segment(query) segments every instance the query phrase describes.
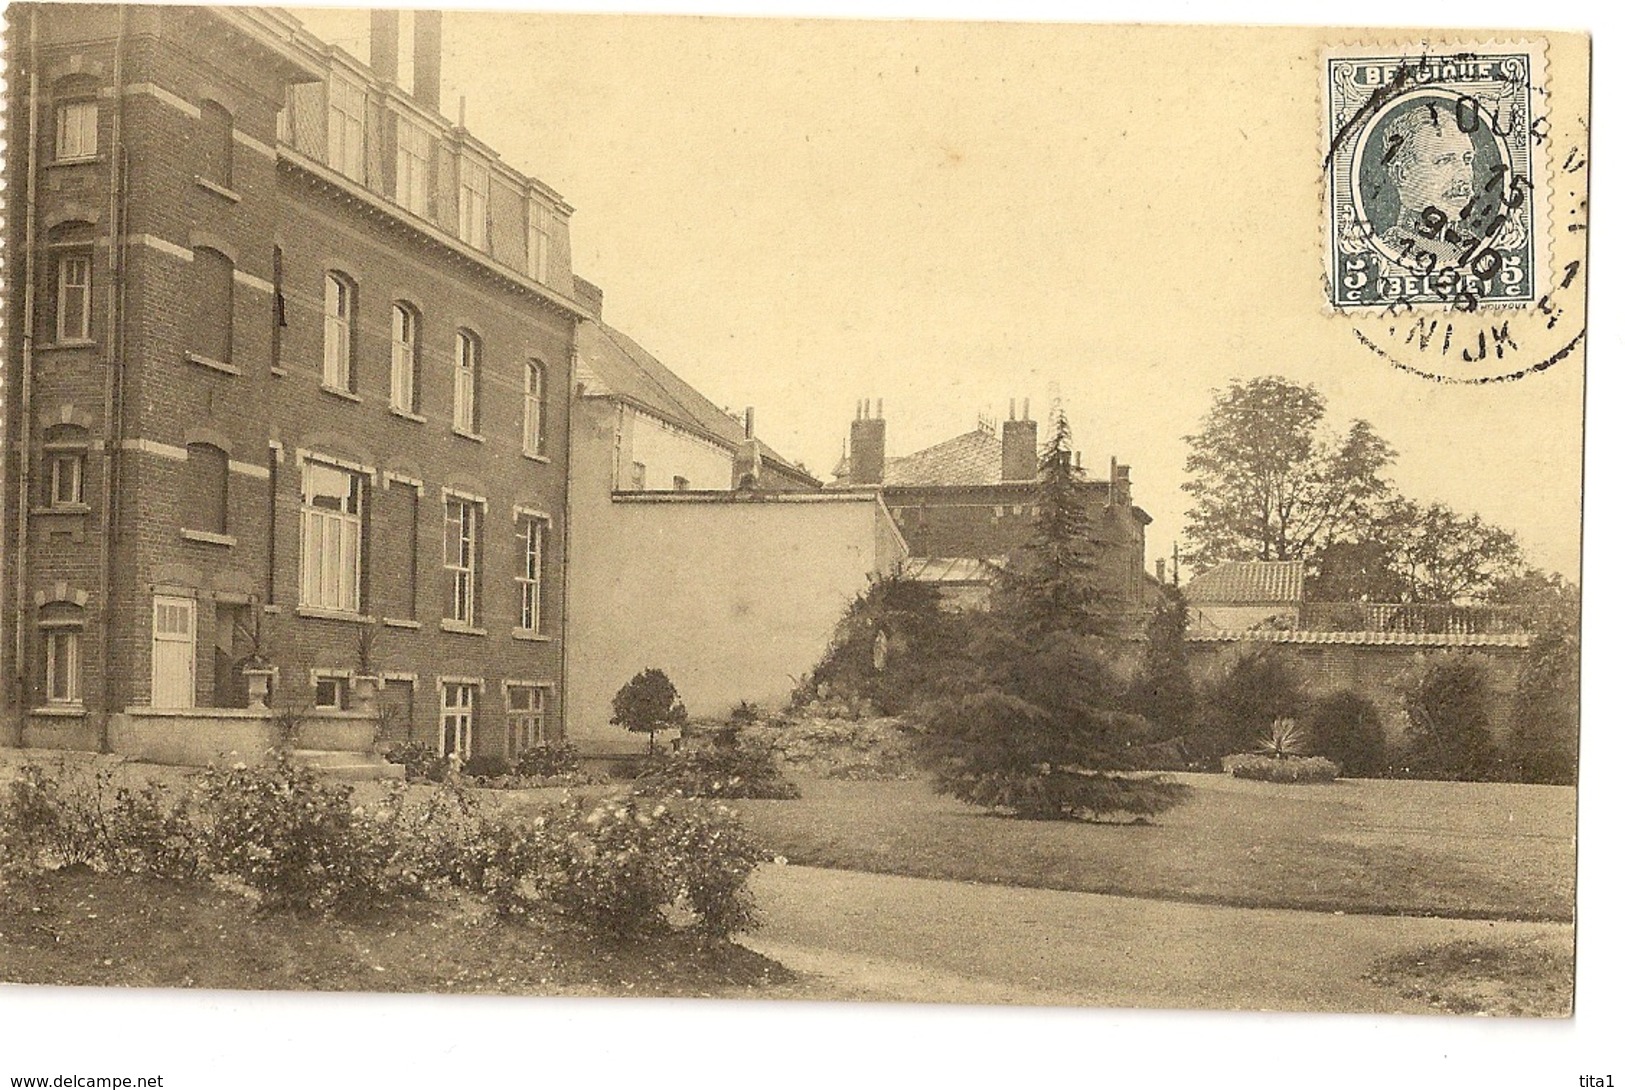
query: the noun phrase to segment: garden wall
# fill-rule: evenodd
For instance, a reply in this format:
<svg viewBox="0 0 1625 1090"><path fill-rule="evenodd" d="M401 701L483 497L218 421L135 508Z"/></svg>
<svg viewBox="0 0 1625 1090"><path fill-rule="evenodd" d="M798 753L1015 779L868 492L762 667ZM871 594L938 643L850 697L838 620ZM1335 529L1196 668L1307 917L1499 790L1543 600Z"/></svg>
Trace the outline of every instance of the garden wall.
<svg viewBox="0 0 1625 1090"><path fill-rule="evenodd" d="M200 766L222 761L259 764L280 739L274 710L204 708L179 710L132 708L111 717L108 729L109 750L122 756L162 764ZM358 712L312 711L301 720L296 744L301 748L361 753L371 751L375 720Z"/></svg>
<svg viewBox="0 0 1625 1090"><path fill-rule="evenodd" d="M1201 682L1211 680L1241 649L1263 643L1275 644L1299 675L1309 696L1317 697L1348 688L1372 700L1382 712L1387 740L1392 746L1402 741L1407 722L1401 691L1411 671L1428 656L1441 651L1468 654L1484 664L1489 683L1490 732L1498 745L1505 745L1510 734L1517 677L1528 650L1528 635L1466 636L1435 634L1281 631L1233 632L1191 634L1188 639L1192 672Z"/></svg>

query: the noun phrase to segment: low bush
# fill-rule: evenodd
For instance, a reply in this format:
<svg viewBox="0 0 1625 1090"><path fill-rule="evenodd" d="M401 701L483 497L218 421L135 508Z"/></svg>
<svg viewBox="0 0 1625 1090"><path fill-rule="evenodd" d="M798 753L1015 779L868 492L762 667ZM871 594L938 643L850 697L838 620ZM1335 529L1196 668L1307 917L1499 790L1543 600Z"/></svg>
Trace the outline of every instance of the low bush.
<svg viewBox="0 0 1625 1090"><path fill-rule="evenodd" d="M347 914L371 911L445 887L467 889L507 917L547 912L600 935L624 936L660 930L685 915L699 932L716 939L755 925L757 917L746 880L764 854L731 811L707 801L619 796L591 807L568 798L529 822L486 804L454 782L423 798L394 783L377 803L354 805L350 786L320 781L313 772L279 757L263 768L205 769L179 791L156 784L113 791L109 774L61 779L31 764L0 792L0 872L17 877L79 865L115 874L144 874L164 878L221 878L253 892L261 909Z"/></svg>
<svg viewBox="0 0 1625 1090"><path fill-rule="evenodd" d="M463 774L472 778L479 779L502 777L508 776L513 770L512 766L506 758L499 755L477 755L469 757L462 769Z"/></svg>
<svg viewBox="0 0 1625 1090"><path fill-rule="evenodd" d="M513 771L516 775L524 777L555 777L577 772L581 769L576 747L568 741L558 740L546 742L520 752L515 759Z"/></svg>
<svg viewBox="0 0 1625 1090"><path fill-rule="evenodd" d="M1262 754L1239 754L1225 758L1223 764L1236 778L1282 783L1330 783L1338 777L1339 769L1335 763L1323 757L1303 757L1295 756L1275 757Z"/></svg>
<svg viewBox="0 0 1625 1090"><path fill-rule="evenodd" d="M408 742L392 745L384 754L387 762L404 765L406 781L412 783L445 782L450 773L450 760L425 742Z"/></svg>
<svg viewBox="0 0 1625 1090"><path fill-rule="evenodd" d="M1345 689L1316 700L1310 708L1308 719L1311 750L1337 763L1343 776L1363 777L1378 776L1385 772L1389 764L1381 713L1372 701L1354 691Z"/></svg>
<svg viewBox="0 0 1625 1090"><path fill-rule="evenodd" d="M641 794L669 794L693 798L795 799L802 797L799 788L786 778L770 745L760 737L741 738L737 728L728 727L709 738L691 737L683 747L664 761L639 776L634 789Z"/></svg>

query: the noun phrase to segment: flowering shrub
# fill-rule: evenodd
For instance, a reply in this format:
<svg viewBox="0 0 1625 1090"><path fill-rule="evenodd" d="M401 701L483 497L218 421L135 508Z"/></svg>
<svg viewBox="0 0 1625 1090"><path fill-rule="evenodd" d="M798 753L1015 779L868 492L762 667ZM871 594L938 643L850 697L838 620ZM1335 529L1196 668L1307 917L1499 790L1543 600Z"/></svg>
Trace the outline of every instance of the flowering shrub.
<svg viewBox="0 0 1625 1090"><path fill-rule="evenodd" d="M384 754L387 762L404 765L406 780L411 783L434 782L438 783L446 780L450 771L450 763L447 757L438 754L434 748L425 742L407 742L394 744Z"/></svg>
<svg viewBox="0 0 1625 1090"><path fill-rule="evenodd" d="M579 771L579 759L575 745L567 741L560 740L546 742L519 753L514 763L514 773L524 777L553 777Z"/></svg>
<svg viewBox="0 0 1625 1090"><path fill-rule="evenodd" d="M1234 777L1280 783L1330 783L1338 776L1339 770L1335 763L1323 757L1272 757L1261 754L1241 754L1225 758L1224 765Z"/></svg>
<svg viewBox="0 0 1625 1090"><path fill-rule="evenodd" d="M745 883L764 854L731 811L711 802L621 796L589 806L568 797L529 821L482 802L455 782L425 796L394 783L376 803L355 805L349 785L329 783L280 756L264 767L208 768L179 791L157 784L111 791L110 775L65 782L30 764L0 792L0 872L27 874L79 864L107 872L168 878L223 877L254 890L263 909L357 914L450 886L474 893L504 917L553 912L602 935L625 936L662 929L686 911L698 932L715 939L754 926L757 914Z"/></svg>
<svg viewBox="0 0 1625 1090"><path fill-rule="evenodd" d="M785 777L769 744L762 738L741 739L736 728L725 728L710 740L697 740L639 776L636 788L638 793L674 794L686 797L788 799L801 798L800 789Z"/></svg>

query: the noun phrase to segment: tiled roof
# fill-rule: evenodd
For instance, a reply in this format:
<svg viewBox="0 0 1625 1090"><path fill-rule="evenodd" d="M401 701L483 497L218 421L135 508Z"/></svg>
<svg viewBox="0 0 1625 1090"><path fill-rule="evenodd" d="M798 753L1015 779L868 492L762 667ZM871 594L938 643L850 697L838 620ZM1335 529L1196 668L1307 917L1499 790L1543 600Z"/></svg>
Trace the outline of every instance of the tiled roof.
<svg viewBox="0 0 1625 1090"><path fill-rule="evenodd" d="M1007 483L1003 479L1003 441L992 431L979 428L909 455L885 458L884 486L974 486ZM838 483L849 483L850 457L844 457L832 473Z"/></svg>
<svg viewBox="0 0 1625 1090"><path fill-rule="evenodd" d="M1421 633L1366 631L1308 631L1302 630L1231 629L1203 631L1191 630L1186 639L1195 642L1234 642L1245 641L1290 644L1413 646L1418 647L1492 647L1522 648L1530 646L1531 636L1527 633L1479 634L1449 633Z"/></svg>
<svg viewBox="0 0 1625 1090"><path fill-rule="evenodd" d="M1191 579L1186 590L1186 597L1192 604L1250 604L1295 603L1303 600L1304 566L1303 561L1231 561L1222 564Z"/></svg>
<svg viewBox="0 0 1625 1090"><path fill-rule="evenodd" d="M578 324L577 349L580 378L588 395L621 397L733 449L746 440L743 424L699 393L629 336L599 321L589 320ZM763 444L762 455L788 467L792 464Z"/></svg>

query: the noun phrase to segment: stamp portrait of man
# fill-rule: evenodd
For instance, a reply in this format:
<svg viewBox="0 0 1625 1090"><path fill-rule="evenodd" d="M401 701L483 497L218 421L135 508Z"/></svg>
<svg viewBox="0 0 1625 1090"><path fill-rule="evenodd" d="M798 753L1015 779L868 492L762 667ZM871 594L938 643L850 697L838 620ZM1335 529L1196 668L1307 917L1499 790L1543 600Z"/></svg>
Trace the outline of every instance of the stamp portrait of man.
<svg viewBox="0 0 1625 1090"><path fill-rule="evenodd" d="M1474 164L1477 152L1471 136L1462 131L1453 112L1442 110L1435 104L1420 104L1405 111L1390 124L1384 144L1387 176L1397 197L1397 220L1379 235L1381 242L1397 253L1405 264L1414 267L1430 265L1442 269L1461 264L1477 240L1461 228L1460 217L1474 193Z"/></svg>

